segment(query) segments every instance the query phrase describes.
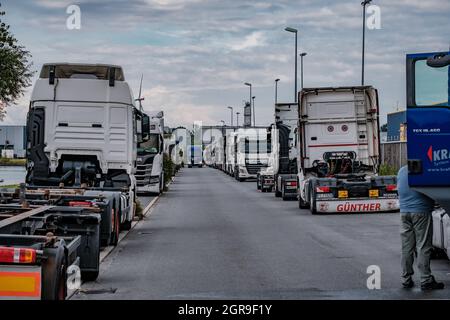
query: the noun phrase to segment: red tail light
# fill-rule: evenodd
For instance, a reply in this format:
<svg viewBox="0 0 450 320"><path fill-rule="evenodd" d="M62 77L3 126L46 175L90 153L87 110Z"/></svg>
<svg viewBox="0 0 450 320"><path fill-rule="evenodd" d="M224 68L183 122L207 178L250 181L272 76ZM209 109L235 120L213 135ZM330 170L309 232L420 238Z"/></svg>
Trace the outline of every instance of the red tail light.
<svg viewBox="0 0 450 320"><path fill-rule="evenodd" d="M316 192L321 193L327 193L331 192L331 188L327 186L320 186L316 187Z"/></svg>
<svg viewBox="0 0 450 320"><path fill-rule="evenodd" d="M74 207L92 207L92 203L87 201L70 201L69 204L69 206Z"/></svg>
<svg viewBox="0 0 450 320"><path fill-rule="evenodd" d="M397 185L393 184L391 185L387 185L386 187L386 191L390 192L397 191Z"/></svg>
<svg viewBox="0 0 450 320"><path fill-rule="evenodd" d="M286 185L289 186L296 187L297 186L297 182L295 181L290 181L286 182Z"/></svg>
<svg viewBox="0 0 450 320"><path fill-rule="evenodd" d="M32 249L24 248L2 247L0 247L0 263L14 263L27 264L31 264L36 262L36 250Z"/></svg>

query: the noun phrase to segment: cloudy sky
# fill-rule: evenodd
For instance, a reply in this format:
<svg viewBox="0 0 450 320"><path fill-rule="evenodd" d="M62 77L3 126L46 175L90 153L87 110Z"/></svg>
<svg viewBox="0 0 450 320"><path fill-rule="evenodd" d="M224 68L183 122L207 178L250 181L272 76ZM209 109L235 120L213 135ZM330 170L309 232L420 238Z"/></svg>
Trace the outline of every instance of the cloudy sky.
<svg viewBox="0 0 450 320"><path fill-rule="evenodd" d="M165 110L168 125L190 125L195 120L200 120L207 124L216 125L222 120L230 123L230 113L226 106L233 106L235 111L242 112L243 100L248 98L248 88L242 83L251 82L254 86L257 125L273 122L274 79L280 78L279 101L290 102L294 99L294 35L283 30L287 25L299 29L299 51L305 51L304 82L306 87L350 85L358 85L360 81L362 14L360 0L331 1L319 0L282 0L276 1L254 0L77 0L0 0L6 13L5 19L11 26L11 30L33 56L34 68L38 71L44 62L73 62L110 63L122 65L128 81L137 95L140 76L144 73L145 110ZM381 30L367 30L366 55L366 83L379 89L382 116L405 106L405 54L412 52L443 51L449 48L450 0L373 0L381 10ZM24 124L31 87L17 104L9 108L4 124ZM67 7L75 3L81 7L81 30L66 29Z"/></svg>

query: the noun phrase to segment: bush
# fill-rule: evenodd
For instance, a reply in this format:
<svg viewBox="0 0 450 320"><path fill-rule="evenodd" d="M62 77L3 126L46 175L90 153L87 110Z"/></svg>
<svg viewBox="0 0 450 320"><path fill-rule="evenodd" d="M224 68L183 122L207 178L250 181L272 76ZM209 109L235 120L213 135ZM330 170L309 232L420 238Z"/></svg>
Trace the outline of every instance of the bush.
<svg viewBox="0 0 450 320"><path fill-rule="evenodd" d="M383 176L396 175L397 175L398 170L394 167L387 164L382 164L379 169L379 175Z"/></svg>

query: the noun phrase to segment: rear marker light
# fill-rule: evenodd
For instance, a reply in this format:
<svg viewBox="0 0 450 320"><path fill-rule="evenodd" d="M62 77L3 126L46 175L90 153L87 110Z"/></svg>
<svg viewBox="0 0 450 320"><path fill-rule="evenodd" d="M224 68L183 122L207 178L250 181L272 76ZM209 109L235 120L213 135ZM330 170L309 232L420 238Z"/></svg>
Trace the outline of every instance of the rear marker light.
<svg viewBox="0 0 450 320"><path fill-rule="evenodd" d="M69 204L69 206L74 207L92 207L92 203L91 202L83 201L70 201Z"/></svg>
<svg viewBox="0 0 450 320"><path fill-rule="evenodd" d="M386 191L391 191L389 192L396 191L397 191L397 185L387 185L386 187Z"/></svg>
<svg viewBox="0 0 450 320"><path fill-rule="evenodd" d="M22 248L4 247L0 247L0 263L10 263L27 264L31 264L36 262L36 250L32 249Z"/></svg>
<svg viewBox="0 0 450 320"><path fill-rule="evenodd" d="M290 182L286 182L287 187L288 186L293 186L291 187L297 186L297 182L296 181L292 181Z"/></svg>
<svg viewBox="0 0 450 320"><path fill-rule="evenodd" d="M318 186L320 187L316 187L316 192L321 193L327 193L331 192L331 191L330 187L326 186Z"/></svg>

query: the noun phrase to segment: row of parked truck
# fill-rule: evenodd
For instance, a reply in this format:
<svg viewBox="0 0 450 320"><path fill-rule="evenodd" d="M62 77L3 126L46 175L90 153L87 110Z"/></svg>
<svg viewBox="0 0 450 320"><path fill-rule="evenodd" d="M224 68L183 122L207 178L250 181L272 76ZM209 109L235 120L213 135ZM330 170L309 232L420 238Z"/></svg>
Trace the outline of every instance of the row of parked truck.
<svg viewBox="0 0 450 320"><path fill-rule="evenodd" d="M240 181L246 178L256 178L258 191L274 191L275 196L284 200L297 199L300 209L309 208L312 213L378 212L397 211L399 207L395 176L383 176L379 174L380 160L379 102L377 90L371 86L323 88L305 88L298 94L298 103L275 103L274 124L255 135L255 128L228 130L227 134L205 148L205 157L210 165L236 177ZM406 85L408 150L407 155L410 187L429 196L436 201L436 209L433 213L433 245L450 255L450 150L449 140L450 128L450 52L431 52L430 53L408 54L406 58ZM256 147L239 148L240 141L253 142Z"/></svg>
<svg viewBox="0 0 450 320"><path fill-rule="evenodd" d="M0 298L39 299L65 299L68 292L68 278L81 276L82 281L94 281L99 275L100 248L118 244L120 231L130 229L136 214L137 193L159 194L163 191L164 183L163 161L164 143L164 116L162 112L147 114L136 106L132 91L125 80L121 66L56 63L44 65L32 93L27 120L27 171L26 180L18 189L0 189Z"/></svg>
<svg viewBox="0 0 450 320"><path fill-rule="evenodd" d="M206 148L205 157L210 159L212 165L235 177L239 181L251 178L256 179L257 189L263 192L273 191L276 197L280 197L284 200L297 199L301 209L309 208L312 213L397 211L399 207L396 189L396 176L378 176L380 161L380 138L378 120L379 107L377 90L369 85L357 87L335 87L303 89L299 94L298 103L276 103L274 110L274 122L269 128L244 128L231 131Z"/></svg>

